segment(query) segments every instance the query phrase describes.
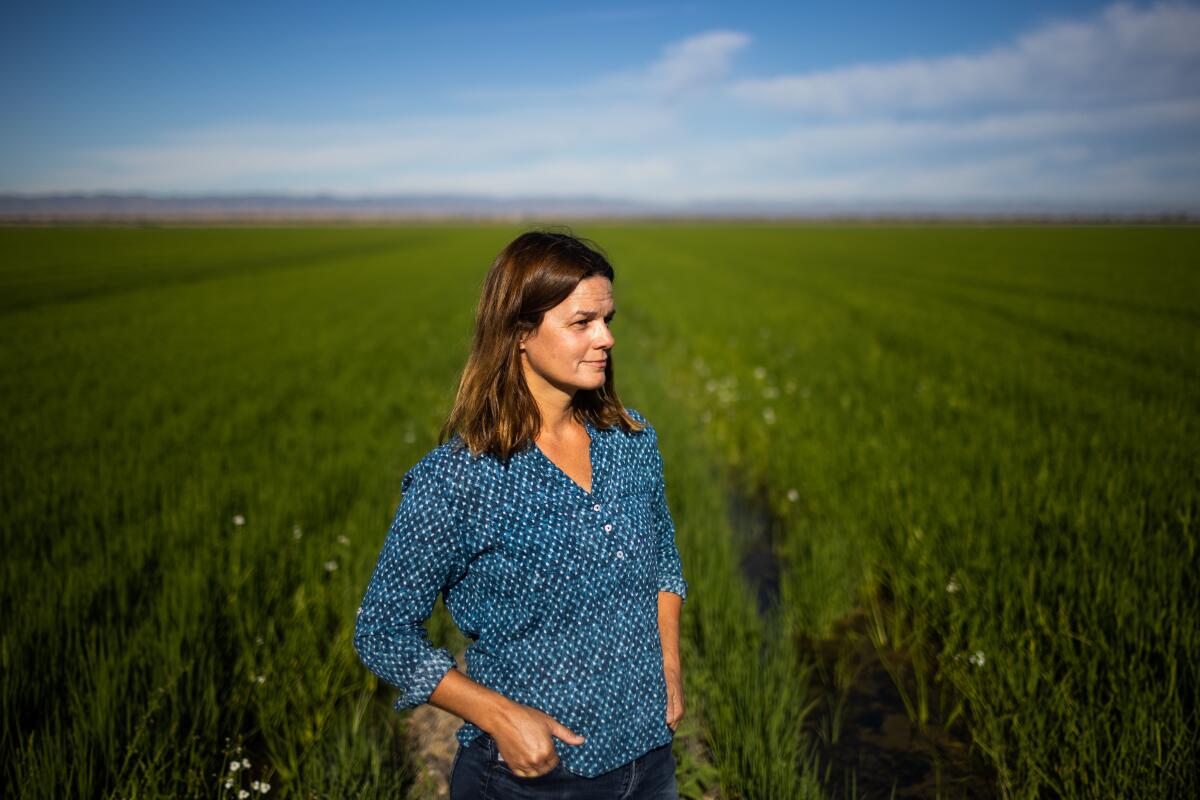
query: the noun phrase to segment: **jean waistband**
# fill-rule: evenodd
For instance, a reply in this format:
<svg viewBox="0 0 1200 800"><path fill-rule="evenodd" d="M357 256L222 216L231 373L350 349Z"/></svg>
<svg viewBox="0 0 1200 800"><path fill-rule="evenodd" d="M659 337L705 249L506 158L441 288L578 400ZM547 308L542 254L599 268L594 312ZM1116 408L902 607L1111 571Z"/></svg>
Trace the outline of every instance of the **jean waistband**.
<svg viewBox="0 0 1200 800"><path fill-rule="evenodd" d="M498 760L503 761L503 757L500 754L493 738L486 731L476 736L472 741L470 746L480 746L490 754L494 754Z"/></svg>

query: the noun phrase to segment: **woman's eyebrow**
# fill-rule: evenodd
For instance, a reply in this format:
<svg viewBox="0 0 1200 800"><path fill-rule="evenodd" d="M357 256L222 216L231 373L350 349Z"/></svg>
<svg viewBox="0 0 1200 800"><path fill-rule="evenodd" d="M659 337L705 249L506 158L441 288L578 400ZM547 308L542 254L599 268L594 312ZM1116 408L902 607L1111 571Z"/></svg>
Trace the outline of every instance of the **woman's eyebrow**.
<svg viewBox="0 0 1200 800"><path fill-rule="evenodd" d="M574 316L588 318L593 318L599 314L599 312L592 310L577 310ZM608 315L610 318L616 315L615 307Z"/></svg>

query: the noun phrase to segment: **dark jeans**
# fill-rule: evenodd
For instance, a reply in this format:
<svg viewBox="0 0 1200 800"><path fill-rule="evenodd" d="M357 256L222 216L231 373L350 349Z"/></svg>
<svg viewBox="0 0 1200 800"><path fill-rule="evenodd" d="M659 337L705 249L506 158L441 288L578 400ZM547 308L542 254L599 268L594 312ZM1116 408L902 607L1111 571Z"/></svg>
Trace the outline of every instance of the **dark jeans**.
<svg viewBox="0 0 1200 800"><path fill-rule="evenodd" d="M459 745L452 769L450 792L450 800L505 800L509 798L547 798L579 800L678 800L675 778L675 764L671 743L667 743L615 769L592 778L583 777L567 771L560 761L549 773L534 777L521 777L512 772L505 763L499 760L497 746L489 734L483 733L467 747Z"/></svg>

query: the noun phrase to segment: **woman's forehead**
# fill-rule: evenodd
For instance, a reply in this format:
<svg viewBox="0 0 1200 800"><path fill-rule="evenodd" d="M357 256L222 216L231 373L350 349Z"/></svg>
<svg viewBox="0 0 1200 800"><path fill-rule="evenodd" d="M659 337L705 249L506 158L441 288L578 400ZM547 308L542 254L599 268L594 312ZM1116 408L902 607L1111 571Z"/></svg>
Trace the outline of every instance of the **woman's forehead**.
<svg viewBox="0 0 1200 800"><path fill-rule="evenodd" d="M570 315L578 313L606 313L613 307L612 284L607 278L596 276L582 281L575 287L572 293L559 304L555 310Z"/></svg>

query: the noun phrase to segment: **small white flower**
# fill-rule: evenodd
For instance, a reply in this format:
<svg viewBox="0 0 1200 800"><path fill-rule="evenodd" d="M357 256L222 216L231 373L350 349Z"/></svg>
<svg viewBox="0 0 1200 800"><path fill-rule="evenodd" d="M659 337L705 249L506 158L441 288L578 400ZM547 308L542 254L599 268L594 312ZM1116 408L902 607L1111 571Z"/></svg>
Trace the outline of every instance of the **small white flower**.
<svg viewBox="0 0 1200 800"><path fill-rule="evenodd" d="M416 433L410 429L405 432L403 439L404 438L405 443L411 444L416 441Z"/></svg>
<svg viewBox="0 0 1200 800"><path fill-rule="evenodd" d="M776 421L776 416L773 408L767 407L762 411L763 419L767 425L773 425Z"/></svg>
<svg viewBox="0 0 1200 800"><path fill-rule="evenodd" d="M338 569L338 565L336 561L331 560L324 563L324 569L328 572L332 572Z"/></svg>
<svg viewBox="0 0 1200 800"><path fill-rule="evenodd" d="M251 790L258 792L260 785L258 781L252 781L250 785Z"/></svg>
<svg viewBox="0 0 1200 800"><path fill-rule="evenodd" d="M767 372L764 367L759 366L755 367L753 373L755 378L760 381L766 379Z"/></svg>
<svg viewBox="0 0 1200 800"><path fill-rule="evenodd" d="M261 684L265 683L266 677L262 674L258 674L254 679L256 683Z"/></svg>
<svg viewBox="0 0 1200 800"><path fill-rule="evenodd" d="M337 539L338 543L342 545L350 545L350 540L347 536L343 535L339 535Z"/></svg>
<svg viewBox="0 0 1200 800"><path fill-rule="evenodd" d="M245 516L238 514L233 517L232 521L235 526L243 526L245 523Z"/></svg>
<svg viewBox="0 0 1200 800"><path fill-rule="evenodd" d="M232 772L236 772L241 766L238 761L232 761L229 766L229 770Z"/></svg>
<svg viewBox="0 0 1200 800"><path fill-rule="evenodd" d="M970 663L977 667L982 667L985 663L985 656L982 650L976 650L969 658Z"/></svg>
<svg viewBox="0 0 1200 800"><path fill-rule="evenodd" d="M251 765L251 763L247 758L243 758L243 759L241 763L243 768L245 769L249 769Z"/></svg>
<svg viewBox="0 0 1200 800"><path fill-rule="evenodd" d="M270 790L270 784L264 781L260 783L259 789L260 793L265 794Z"/></svg>
<svg viewBox="0 0 1200 800"><path fill-rule="evenodd" d="M946 586L946 591L952 594L956 593L960 591L961 587L956 578L952 576Z"/></svg>
<svg viewBox="0 0 1200 800"><path fill-rule="evenodd" d="M295 525L292 532L294 539L300 540L302 536L302 531L301 526Z"/></svg>
<svg viewBox="0 0 1200 800"><path fill-rule="evenodd" d="M264 644L264 640L262 636L261 635L256 637L255 642L256 646L260 646Z"/></svg>
<svg viewBox="0 0 1200 800"><path fill-rule="evenodd" d="M799 493L797 489L792 488L787 491L787 498L789 501L794 503L798 501L799 497Z"/></svg>
<svg viewBox="0 0 1200 800"><path fill-rule="evenodd" d="M224 788L228 789L232 788L233 784L233 780L231 779L227 779L224 784Z"/></svg>
<svg viewBox="0 0 1200 800"><path fill-rule="evenodd" d="M246 789L241 789L238 793L238 797L240 800L244 800L250 796L250 794Z"/></svg>
<svg viewBox="0 0 1200 800"><path fill-rule="evenodd" d="M363 610L361 606L357 608L356 616L360 616L361 615Z"/></svg>
<svg viewBox="0 0 1200 800"><path fill-rule="evenodd" d="M763 388L762 394L765 399L776 399L779 395L779 391L776 387L768 385Z"/></svg>

